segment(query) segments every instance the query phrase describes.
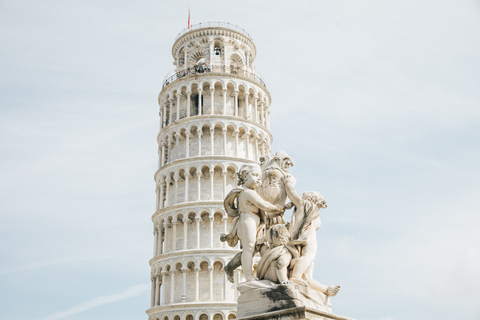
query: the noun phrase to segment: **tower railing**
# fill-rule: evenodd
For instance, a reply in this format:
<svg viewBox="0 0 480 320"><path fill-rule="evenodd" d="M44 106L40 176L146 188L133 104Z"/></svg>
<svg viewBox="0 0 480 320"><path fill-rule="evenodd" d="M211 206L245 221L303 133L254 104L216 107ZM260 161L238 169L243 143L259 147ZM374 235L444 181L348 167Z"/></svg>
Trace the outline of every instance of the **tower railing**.
<svg viewBox="0 0 480 320"><path fill-rule="evenodd" d="M198 74L211 73L209 72L224 73L233 75L242 76L248 78L260 84L266 88L266 85L262 77L257 73L252 73L245 70L240 70L236 68L226 68L223 66L197 66L193 67L189 67L180 71L173 70L168 73L163 82L162 89L172 82L176 80L190 75Z"/></svg>
<svg viewBox="0 0 480 320"><path fill-rule="evenodd" d="M239 27L238 25L234 25L226 22L204 22L206 23L201 23L190 26L190 28L186 28L179 33L175 39L175 41L181 36L184 34L193 30L196 30L204 28L217 27L233 30L239 32L243 34L248 38L253 41L253 40L249 34L244 29Z"/></svg>

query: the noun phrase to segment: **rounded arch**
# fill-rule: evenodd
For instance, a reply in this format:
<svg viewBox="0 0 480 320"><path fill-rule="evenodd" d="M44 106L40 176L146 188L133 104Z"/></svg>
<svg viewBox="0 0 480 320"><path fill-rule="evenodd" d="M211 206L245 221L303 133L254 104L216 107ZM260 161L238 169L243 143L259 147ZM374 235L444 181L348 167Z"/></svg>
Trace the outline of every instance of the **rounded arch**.
<svg viewBox="0 0 480 320"><path fill-rule="evenodd" d="M239 68L242 68L244 65L244 59L237 53L232 53L230 57L230 64Z"/></svg>
<svg viewBox="0 0 480 320"><path fill-rule="evenodd" d="M189 66L197 64L197 63L199 60L208 58L208 53L205 49L199 48L189 54L188 61Z"/></svg>

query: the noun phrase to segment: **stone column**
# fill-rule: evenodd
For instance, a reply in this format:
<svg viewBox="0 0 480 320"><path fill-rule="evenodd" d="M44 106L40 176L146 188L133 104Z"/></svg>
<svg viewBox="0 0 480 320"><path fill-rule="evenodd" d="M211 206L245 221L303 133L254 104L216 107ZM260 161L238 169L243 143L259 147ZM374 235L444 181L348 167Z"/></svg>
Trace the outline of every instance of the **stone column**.
<svg viewBox="0 0 480 320"><path fill-rule="evenodd" d="M247 159L251 158L249 156L249 135L250 135L247 131L245 134L246 140L246 144L245 148L246 152L246 157Z"/></svg>
<svg viewBox="0 0 480 320"><path fill-rule="evenodd" d="M197 201L200 201L201 199L201 175L202 175L201 171L196 170L198 171L196 172L197 176Z"/></svg>
<svg viewBox="0 0 480 320"><path fill-rule="evenodd" d="M162 153L161 146L159 143L158 152L158 168L159 170L162 166L161 162L162 160Z"/></svg>
<svg viewBox="0 0 480 320"><path fill-rule="evenodd" d="M152 277L151 278L151 307L152 309L155 305L157 291L156 290L156 277L154 276Z"/></svg>
<svg viewBox="0 0 480 320"><path fill-rule="evenodd" d="M257 122L258 122L258 110L257 97L254 96L254 118L253 120Z"/></svg>
<svg viewBox="0 0 480 320"><path fill-rule="evenodd" d="M213 267L209 266L208 268L209 274L209 301L213 301Z"/></svg>
<svg viewBox="0 0 480 320"><path fill-rule="evenodd" d="M180 107L179 109L180 105L180 97L181 97L179 93L177 92L176 96L177 94L176 110L176 120L180 120Z"/></svg>
<svg viewBox="0 0 480 320"><path fill-rule="evenodd" d="M155 290L154 305L157 306L160 304L160 278L161 277L157 276L155 278Z"/></svg>
<svg viewBox="0 0 480 320"><path fill-rule="evenodd" d="M175 252L176 250L176 227L178 223L178 221L177 220L173 220L172 223L172 252Z"/></svg>
<svg viewBox="0 0 480 320"><path fill-rule="evenodd" d="M163 167L165 164L165 142L162 142L162 148L161 155L162 153L161 160L161 166Z"/></svg>
<svg viewBox="0 0 480 320"><path fill-rule="evenodd" d="M248 92L245 92L245 118L248 119L249 117L249 111L248 96L249 96Z"/></svg>
<svg viewBox="0 0 480 320"><path fill-rule="evenodd" d="M190 140L191 133L187 131L186 134L186 158L189 158L189 154Z"/></svg>
<svg viewBox="0 0 480 320"><path fill-rule="evenodd" d="M227 114L227 110L226 105L227 104L226 99L227 89L223 89L222 92L223 90L223 115L226 115Z"/></svg>
<svg viewBox="0 0 480 320"><path fill-rule="evenodd" d="M168 246L171 240L168 234L168 229L172 226L168 221L165 225L165 232L164 247L164 252L167 253L168 251Z"/></svg>
<svg viewBox="0 0 480 320"><path fill-rule="evenodd" d="M228 285L227 276L225 272L223 272L223 301L226 301L227 299L227 293ZM224 242L223 242L224 244L226 243Z"/></svg>
<svg viewBox="0 0 480 320"><path fill-rule="evenodd" d="M214 134L215 130L214 128L210 128L211 144L211 155L214 155Z"/></svg>
<svg viewBox="0 0 480 320"><path fill-rule="evenodd" d="M163 248L164 234L163 236L164 229L163 227L159 227L159 233L158 242L157 249L158 247L157 255L159 254L163 254Z"/></svg>
<svg viewBox="0 0 480 320"><path fill-rule="evenodd" d="M161 105L160 104L159 113L160 122L159 126L159 130L160 132L163 127L163 106Z"/></svg>
<svg viewBox="0 0 480 320"><path fill-rule="evenodd" d="M209 171L210 177L210 200L214 200L214 169L210 169Z"/></svg>
<svg viewBox="0 0 480 320"><path fill-rule="evenodd" d="M175 270L171 270L170 273L171 285L170 300L170 304L174 303L174 299L175 283Z"/></svg>
<svg viewBox="0 0 480 320"><path fill-rule="evenodd" d="M189 268L181 268L181 270L183 278L183 284L182 291L181 302L186 302L186 276L188 269Z"/></svg>
<svg viewBox="0 0 480 320"><path fill-rule="evenodd" d="M164 192L163 187L163 181L161 181L160 184L160 198L159 209L163 209L164 207L164 201L163 190Z"/></svg>
<svg viewBox="0 0 480 320"><path fill-rule="evenodd" d="M198 156L201 156L201 143L202 131L201 129L197 129L198 145Z"/></svg>
<svg viewBox="0 0 480 320"><path fill-rule="evenodd" d="M226 170L222 172L223 182L223 190L222 199L226 199L225 198L227 194L226 190L227 184L227 170L225 169Z"/></svg>
<svg viewBox="0 0 480 320"><path fill-rule="evenodd" d="M165 284L165 278L168 274L168 271L163 271L161 272L162 276L162 284ZM166 295L164 291L164 294L161 295L161 305L165 305L166 303Z"/></svg>
<svg viewBox="0 0 480 320"><path fill-rule="evenodd" d="M173 98L170 98L168 99L169 103L169 124L173 122Z"/></svg>
<svg viewBox="0 0 480 320"><path fill-rule="evenodd" d="M194 269L195 273L195 297L194 301L197 302L199 301L199 267L195 267Z"/></svg>
<svg viewBox="0 0 480 320"><path fill-rule="evenodd" d="M178 203L178 199L177 194L178 196L178 183L179 177L177 173L175 173L174 178L174 204L177 204Z"/></svg>
<svg viewBox="0 0 480 320"><path fill-rule="evenodd" d="M179 157L179 153L180 153L178 149L179 145L179 140L180 142L181 137L180 133L175 133L175 141L176 159L180 158Z"/></svg>
<svg viewBox="0 0 480 320"><path fill-rule="evenodd" d="M158 211L159 210L160 202L160 190L158 185L157 185L155 190L156 192L156 200L155 211Z"/></svg>
<svg viewBox="0 0 480 320"><path fill-rule="evenodd" d="M234 104L234 116L238 117L238 95L239 91L237 90L235 90L234 93L235 93Z"/></svg>
<svg viewBox="0 0 480 320"><path fill-rule="evenodd" d="M188 224L189 220L188 217L184 217L183 221L184 225L183 236L183 250L187 250L188 236Z"/></svg>
<svg viewBox="0 0 480 320"><path fill-rule="evenodd" d="M191 94L192 92L190 91L185 92L187 93L187 105L186 116L189 117L190 117L191 100Z"/></svg>
<svg viewBox="0 0 480 320"><path fill-rule="evenodd" d="M254 160L259 161L259 157L258 140L260 138L256 137L255 137L255 156Z"/></svg>
<svg viewBox="0 0 480 320"><path fill-rule="evenodd" d="M234 154L237 158L238 156L238 150L239 148L238 144L239 146L238 139L239 131L237 130L234 131L235 137L235 154Z"/></svg>
<svg viewBox="0 0 480 320"><path fill-rule="evenodd" d="M166 179L166 188L165 203L165 207L169 206L170 205L169 200L169 196L170 182L172 181L168 176Z"/></svg>
<svg viewBox="0 0 480 320"><path fill-rule="evenodd" d="M165 163L169 163L170 161L170 157L171 151L170 153L171 147L171 141L173 141L169 138L168 137L166 145L167 149L166 147L166 152Z"/></svg>
<svg viewBox="0 0 480 320"><path fill-rule="evenodd" d="M165 102L164 101L162 108L163 106L163 123L162 128L165 128L167 125L167 107Z"/></svg>
<svg viewBox="0 0 480 320"><path fill-rule="evenodd" d="M214 217L210 216L209 219L210 235L210 248L213 248L213 242L214 226L213 221L214 223Z"/></svg>
<svg viewBox="0 0 480 320"><path fill-rule="evenodd" d="M200 217L196 217L195 219L196 223L196 226L197 246L196 246L198 250L200 247L200 223L201 219Z"/></svg>
<svg viewBox="0 0 480 320"><path fill-rule="evenodd" d="M185 173L185 191L184 202L188 202L189 185L189 181L190 175L187 173Z"/></svg>
<svg viewBox="0 0 480 320"><path fill-rule="evenodd" d="M214 113L214 87L210 87L211 97L211 110L210 114L213 115Z"/></svg>
<svg viewBox="0 0 480 320"><path fill-rule="evenodd" d="M260 124L264 125L264 121L263 108L263 102L261 102L260 105Z"/></svg>
<svg viewBox="0 0 480 320"><path fill-rule="evenodd" d="M198 99L198 115L202 115L202 92L203 90L199 88L198 90L199 94Z"/></svg>
<svg viewBox="0 0 480 320"><path fill-rule="evenodd" d="M227 151L226 153L226 137L227 129L225 128L222 129L223 139L223 155L226 155Z"/></svg>
<svg viewBox="0 0 480 320"><path fill-rule="evenodd" d="M157 226L155 226L154 231L154 244L153 255L154 257L157 256L158 250L158 245L159 231Z"/></svg>

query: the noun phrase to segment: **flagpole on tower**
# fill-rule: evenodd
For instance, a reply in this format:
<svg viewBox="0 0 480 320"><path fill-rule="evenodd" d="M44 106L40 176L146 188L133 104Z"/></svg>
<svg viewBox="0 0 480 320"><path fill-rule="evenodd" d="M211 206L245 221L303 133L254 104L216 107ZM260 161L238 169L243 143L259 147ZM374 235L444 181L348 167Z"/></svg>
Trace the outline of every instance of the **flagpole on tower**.
<svg viewBox="0 0 480 320"><path fill-rule="evenodd" d="M190 8L188 3L188 27L186 28L190 29Z"/></svg>

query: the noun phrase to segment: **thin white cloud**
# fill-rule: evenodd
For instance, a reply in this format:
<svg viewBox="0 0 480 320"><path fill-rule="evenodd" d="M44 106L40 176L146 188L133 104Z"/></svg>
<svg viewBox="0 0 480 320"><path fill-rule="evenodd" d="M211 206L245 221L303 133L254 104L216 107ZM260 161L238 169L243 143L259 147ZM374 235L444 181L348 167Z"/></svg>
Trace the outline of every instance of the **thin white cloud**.
<svg viewBox="0 0 480 320"><path fill-rule="evenodd" d="M150 285L144 283L130 287L119 293L114 294L106 296L97 297L82 303L78 305L63 311L58 312L48 316L40 319L41 320L55 320L62 319L69 316L83 312L102 305L126 299L140 294L150 289Z"/></svg>
<svg viewBox="0 0 480 320"><path fill-rule="evenodd" d="M53 259L46 260L40 261L34 261L24 265L20 266L8 266L0 269L0 276L4 276L12 274L17 273L35 270L41 268L54 266L64 264L70 264L76 262L84 261L97 260L101 258L99 257L91 257L72 257Z"/></svg>

